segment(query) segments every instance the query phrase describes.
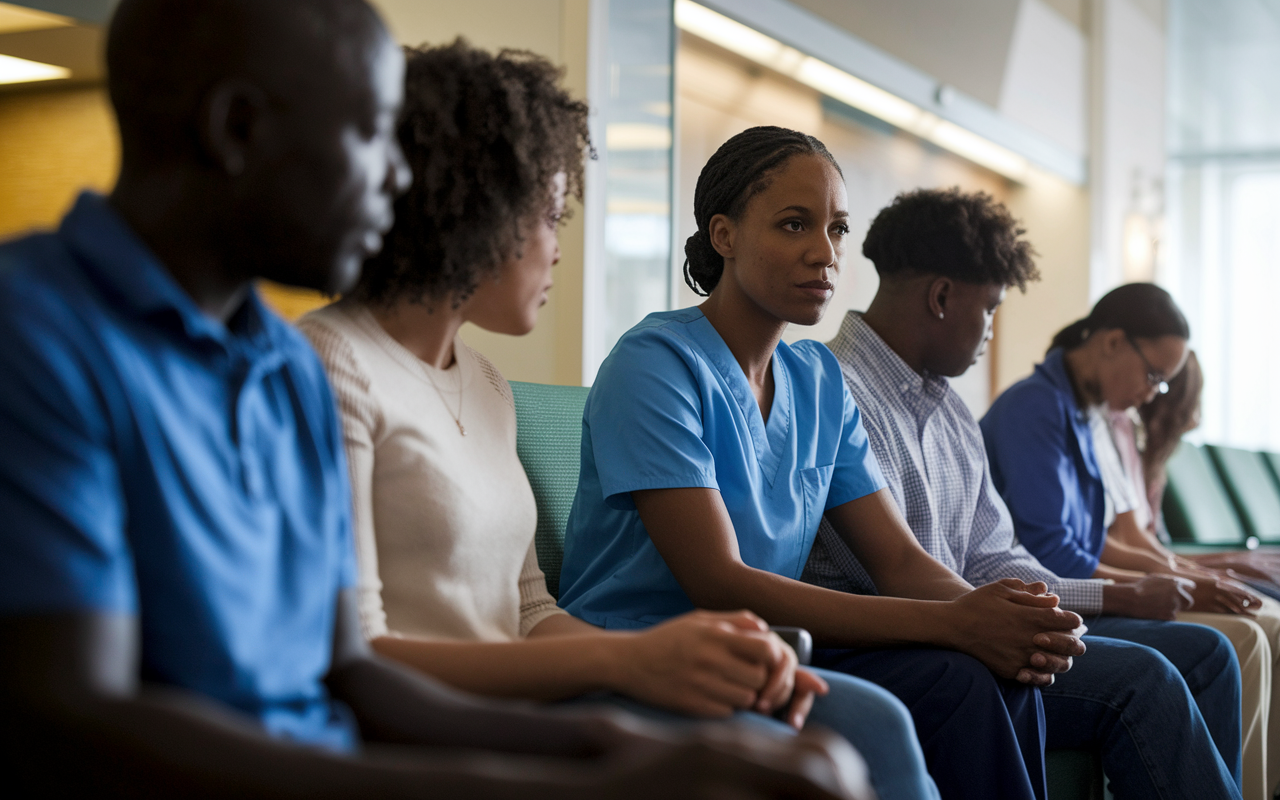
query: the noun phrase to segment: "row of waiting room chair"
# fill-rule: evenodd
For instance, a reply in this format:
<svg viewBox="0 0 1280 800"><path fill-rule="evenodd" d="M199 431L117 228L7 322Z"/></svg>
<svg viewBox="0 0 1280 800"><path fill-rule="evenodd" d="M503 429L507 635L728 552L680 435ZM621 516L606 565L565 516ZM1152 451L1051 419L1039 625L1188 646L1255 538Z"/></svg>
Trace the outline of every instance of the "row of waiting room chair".
<svg viewBox="0 0 1280 800"><path fill-rule="evenodd" d="M1166 526L1174 543L1187 548L1210 547L1219 549L1254 548L1260 545L1280 545L1280 453L1252 451L1217 445L1200 446L1183 442L1167 465L1168 485L1162 505Z"/></svg>
<svg viewBox="0 0 1280 800"><path fill-rule="evenodd" d="M1224 549L1280 543L1280 454L1255 452L1213 445L1199 446L1184 442L1167 465L1169 483L1163 503L1166 524L1176 544ZM518 420L517 450L533 489L539 514L535 548L551 594L558 598L565 531L578 480L583 410L588 390L581 388L511 382ZM1110 793L1105 790L1099 754L1089 750L1056 750L1046 753L1049 800L1110 800Z"/></svg>

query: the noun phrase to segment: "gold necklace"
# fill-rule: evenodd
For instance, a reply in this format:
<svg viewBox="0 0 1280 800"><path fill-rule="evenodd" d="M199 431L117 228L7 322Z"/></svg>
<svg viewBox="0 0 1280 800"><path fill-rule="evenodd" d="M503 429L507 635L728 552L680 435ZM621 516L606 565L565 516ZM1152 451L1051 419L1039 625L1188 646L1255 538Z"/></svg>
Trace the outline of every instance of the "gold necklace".
<svg viewBox="0 0 1280 800"><path fill-rule="evenodd" d="M455 353L455 361L458 365L458 411L456 415L450 410L447 401L432 375L433 368L421 361L422 370L437 393L446 409L455 423L461 435L465 437L467 433L461 419L463 400L463 380L461 364Z"/></svg>

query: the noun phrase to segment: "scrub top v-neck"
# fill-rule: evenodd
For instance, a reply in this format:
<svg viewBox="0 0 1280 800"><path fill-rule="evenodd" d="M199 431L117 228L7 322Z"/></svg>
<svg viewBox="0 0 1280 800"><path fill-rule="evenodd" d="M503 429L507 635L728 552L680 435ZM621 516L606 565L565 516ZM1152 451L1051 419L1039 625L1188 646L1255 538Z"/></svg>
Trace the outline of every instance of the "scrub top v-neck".
<svg viewBox="0 0 1280 800"><path fill-rule="evenodd" d="M771 363L776 391L766 422L742 370L721 337L699 309L693 308L652 314L624 335L602 366L584 409L579 486L568 523L560 589L560 606L591 623L612 628L641 628L694 609L650 539L629 493L646 489L707 488L719 491L728 510L745 565L798 580L825 511L884 488L885 483L868 443L860 416L833 355L819 342L779 343Z"/></svg>

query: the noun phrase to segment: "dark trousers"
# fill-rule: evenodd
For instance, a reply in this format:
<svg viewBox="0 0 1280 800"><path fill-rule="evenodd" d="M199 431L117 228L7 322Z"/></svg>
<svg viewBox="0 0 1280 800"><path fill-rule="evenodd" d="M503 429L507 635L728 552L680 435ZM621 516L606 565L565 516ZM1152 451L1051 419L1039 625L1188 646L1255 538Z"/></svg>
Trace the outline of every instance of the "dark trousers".
<svg viewBox="0 0 1280 800"><path fill-rule="evenodd" d="M1104 616L1088 621L1091 634L1144 645L1162 654L1182 677L1207 730L1238 792L1241 781L1240 673L1238 661L1229 640L1218 631L1198 624ZM1214 765L1210 761L1203 766L1211 771ZM1203 793L1195 797L1212 797L1217 795ZM1197 730L1196 726L1188 724L1187 731ZM1191 751L1186 749L1182 754L1189 757Z"/></svg>
<svg viewBox="0 0 1280 800"><path fill-rule="evenodd" d="M997 678L975 658L954 651L914 648L886 650L821 649L815 652L812 665L858 677L883 687L901 700L910 710L928 768L944 800L1045 800L1046 794L1044 759L1045 731L1044 710L1039 690Z"/></svg>
<svg viewBox="0 0 1280 800"><path fill-rule="evenodd" d="M1074 667L1041 692L1048 726L1048 748L1099 750L1114 795L1127 800L1239 800L1239 679L1232 647L1217 631L1196 625L1155 622L1152 626L1178 644L1179 662L1198 688L1192 693L1175 665L1162 654L1143 644L1090 635L1084 638L1088 651L1074 661ZM1207 724L1198 703L1211 710L1213 732Z"/></svg>

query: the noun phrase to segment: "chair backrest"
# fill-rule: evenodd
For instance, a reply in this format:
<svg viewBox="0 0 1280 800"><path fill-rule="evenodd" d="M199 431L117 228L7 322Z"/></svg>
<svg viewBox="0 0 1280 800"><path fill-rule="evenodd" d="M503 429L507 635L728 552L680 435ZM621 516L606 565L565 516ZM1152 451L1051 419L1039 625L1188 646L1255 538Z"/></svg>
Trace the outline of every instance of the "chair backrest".
<svg viewBox="0 0 1280 800"><path fill-rule="evenodd" d="M1273 478L1263 455L1254 451L1217 445L1206 445L1207 449L1215 464L1247 534L1258 537L1261 542L1272 543L1280 542L1280 488Z"/></svg>
<svg viewBox="0 0 1280 800"><path fill-rule="evenodd" d="M579 473L583 410L588 392L587 388L549 385L511 381L517 418L517 452L531 484L537 505L538 520L535 543L539 564L544 572L550 594L558 599L560 575L568 516L576 493Z"/></svg>
<svg viewBox="0 0 1280 800"><path fill-rule="evenodd" d="M1275 479L1277 486L1280 486L1280 452L1264 452L1263 455L1271 470L1273 479Z"/></svg>
<svg viewBox="0 0 1280 800"><path fill-rule="evenodd" d="M1168 483L1163 502L1165 522L1173 541L1221 545L1244 545L1246 535L1225 488L1205 449L1183 441L1166 465Z"/></svg>

